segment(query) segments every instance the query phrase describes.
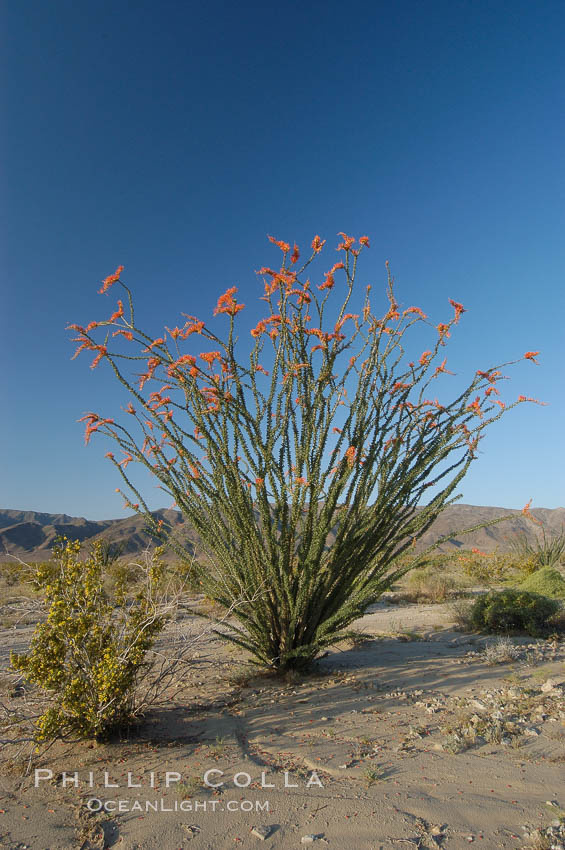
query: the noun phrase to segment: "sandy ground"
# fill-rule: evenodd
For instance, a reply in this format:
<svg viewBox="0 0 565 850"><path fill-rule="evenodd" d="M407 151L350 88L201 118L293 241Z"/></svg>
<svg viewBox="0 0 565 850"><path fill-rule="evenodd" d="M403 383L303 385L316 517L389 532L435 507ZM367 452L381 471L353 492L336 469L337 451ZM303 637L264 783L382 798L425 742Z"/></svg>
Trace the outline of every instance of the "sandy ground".
<svg viewBox="0 0 565 850"><path fill-rule="evenodd" d="M534 830L551 824L565 807L565 644L515 639L521 655L514 663L487 664L482 650L492 640L455 632L449 605L392 606L381 603L355 625L368 637L364 644L336 647L320 661L315 674L293 681L242 677L242 658L212 637L203 640L186 677L185 692L168 705L148 712L141 727L126 740L106 745L58 743L38 756L32 771L23 777L21 763L14 762L14 747L4 747L0 799L0 847L12 850L67 850L109 847L124 850L219 850L236 847L296 848L309 845L347 850L448 847L457 850L474 843L486 849L527 847ZM0 637L0 663L5 671L9 647L24 649L31 634L30 627L4 631ZM462 719L481 733L459 753L453 741ZM15 711L22 696L8 691L5 681L1 700ZM181 625L187 633L201 627L189 617ZM71 780L78 771L78 787L70 780L64 788L62 772ZM210 783L225 783L217 789L204 785L206 770ZM253 833L254 827L267 827L268 836Z"/></svg>

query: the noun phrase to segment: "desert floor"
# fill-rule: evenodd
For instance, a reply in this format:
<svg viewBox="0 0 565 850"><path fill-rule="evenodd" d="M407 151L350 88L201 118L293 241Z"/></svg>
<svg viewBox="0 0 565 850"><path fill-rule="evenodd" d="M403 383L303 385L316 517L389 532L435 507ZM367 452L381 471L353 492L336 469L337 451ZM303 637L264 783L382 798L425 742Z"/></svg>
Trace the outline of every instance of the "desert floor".
<svg viewBox="0 0 565 850"><path fill-rule="evenodd" d="M146 714L142 725L126 739L105 745L57 743L38 755L26 776L22 747L3 746L0 810L0 848L65 850L109 847L124 850L163 850L248 847L292 848L312 845L347 850L448 847L457 850L474 843L484 848L532 847L536 829L556 824L565 807L565 643L514 638L519 657L506 663L491 664L483 651L498 640L455 631L450 605L394 605L381 602L355 625L365 639L332 648L311 676L284 680L249 674L241 655L208 634L197 643L180 693ZM9 648L24 649L33 630L26 626L4 629L0 637L3 705L11 712L19 711L26 694L14 689L6 673ZM176 626L175 636L197 634L202 621L188 616ZM63 786L61 774L77 772L79 784ZM181 780L166 788L166 772L181 774ZM89 812L88 806L120 807L123 811ZM210 769L209 781L226 783L217 789L205 786L203 776ZM266 839L252 831L261 826L271 829ZM164 811L145 811L146 801ZM43 771L35 788L35 768ZM160 644L165 647L170 636L164 633Z"/></svg>

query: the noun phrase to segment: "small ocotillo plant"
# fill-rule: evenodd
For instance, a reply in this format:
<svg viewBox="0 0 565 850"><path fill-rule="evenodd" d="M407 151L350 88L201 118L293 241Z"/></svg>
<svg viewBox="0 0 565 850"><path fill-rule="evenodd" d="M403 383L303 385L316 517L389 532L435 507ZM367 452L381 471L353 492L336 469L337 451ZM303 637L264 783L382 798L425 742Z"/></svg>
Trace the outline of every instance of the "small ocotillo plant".
<svg viewBox="0 0 565 850"><path fill-rule="evenodd" d="M565 529L562 528L561 533L547 534L544 523L532 515L529 509L531 499L524 511L525 515L536 525L541 528L541 537L536 537L534 544L530 543L527 535L523 532L516 537L511 543L513 550L521 565L524 572L532 573L544 567L556 567L565 562Z"/></svg>
<svg viewBox="0 0 565 850"><path fill-rule="evenodd" d="M439 403L435 386L447 366L443 350L465 307L452 300L453 318L434 326L419 307L400 308L388 273L384 314L374 314L369 285L359 299L355 287L358 257L370 240L340 234L340 258L315 284L304 275L326 244L316 236L309 259L301 266L298 247L268 237L283 253L281 269L260 268L267 314L250 330L252 344L247 347L235 337L243 305L236 300L236 286L220 296L213 314L230 323L223 340L208 323L194 316L157 336L140 329L134 316L132 292L122 279L123 266L103 281L102 294L118 283L126 297L107 320L74 326L78 350L94 352L93 368L105 361L129 393L129 426L93 412L85 414L87 443L94 431L111 437L122 451L122 458L108 453L127 487L126 504L151 519L147 504L125 469L133 461L149 469L199 535L211 562L202 577L204 593L227 608L233 607L239 625L229 629L229 637L247 649L259 663L284 670L309 663L323 647L347 634L346 629L408 567L394 560L417 541L454 497L454 492L475 457L484 429L525 398L506 404L498 397L503 365L477 371L466 388L448 403ZM431 327L430 347L412 361L405 356L405 338L415 324ZM429 487L435 488L427 504L422 504ZM535 362L536 351L523 356ZM358 298L358 313L350 312Z"/></svg>

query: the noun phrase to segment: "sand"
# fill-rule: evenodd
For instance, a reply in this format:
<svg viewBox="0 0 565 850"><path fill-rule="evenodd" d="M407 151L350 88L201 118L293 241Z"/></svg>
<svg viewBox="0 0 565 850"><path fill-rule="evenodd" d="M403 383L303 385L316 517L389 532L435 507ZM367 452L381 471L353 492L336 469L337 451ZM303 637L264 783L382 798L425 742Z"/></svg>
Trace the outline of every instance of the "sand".
<svg viewBox="0 0 565 850"><path fill-rule="evenodd" d="M394 606L381 603L355 625L367 637L365 643L333 647L310 676L285 681L263 677L248 678L242 655L209 635L197 645L180 694L150 711L128 739L105 745L57 743L37 756L25 775L16 746L3 747L0 811L0 847L21 850L65 850L109 847L124 850L220 850L237 847L297 848L308 845L346 850L448 847L514 848L527 846L536 829L550 825L565 807L565 644L515 638L520 654L515 662L488 664L483 649L495 640L456 632L449 605ZM0 636L3 705L13 713L27 696L15 691L6 674L8 647L26 647L31 628L5 629ZM463 717L481 733L469 747L457 752L457 732ZM179 626L188 635L201 628L200 621L188 616ZM203 782L207 770L209 783L225 783L214 789ZM498 735L495 723L508 725Z"/></svg>

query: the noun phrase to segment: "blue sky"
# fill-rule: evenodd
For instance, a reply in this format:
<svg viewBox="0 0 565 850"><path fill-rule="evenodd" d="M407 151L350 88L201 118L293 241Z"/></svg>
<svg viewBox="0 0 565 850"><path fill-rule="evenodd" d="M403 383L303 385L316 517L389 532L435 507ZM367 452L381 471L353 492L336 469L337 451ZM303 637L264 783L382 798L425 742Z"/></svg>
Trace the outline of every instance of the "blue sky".
<svg viewBox="0 0 565 850"><path fill-rule="evenodd" d="M563 292L565 193L563 40L565 9L562 2L458 0L421 2L229 2L20 0L2 4L2 335L3 341L0 506L102 518L124 516L116 472L102 456L111 446L98 439L85 448L79 417L91 409L112 417L126 401L106 368L90 371L87 359L70 360L73 350L66 324L104 317L115 301L96 294L101 280L122 263L137 297L139 319L156 333L181 321L181 312L209 317L219 294L234 284L248 305L261 293L254 271L279 259L266 234L306 246L316 233L334 243L338 230L372 238L361 267L362 281L385 288L385 260L390 260L402 304L418 304L438 322L450 317L449 296L468 308L447 352L449 365L461 376L539 348L539 367L525 361L512 369L507 399L522 393L548 402L548 406L522 405L494 425L461 489L465 503L520 508L532 497L534 508L564 505ZM146 493L153 507L164 503L148 480Z"/></svg>

